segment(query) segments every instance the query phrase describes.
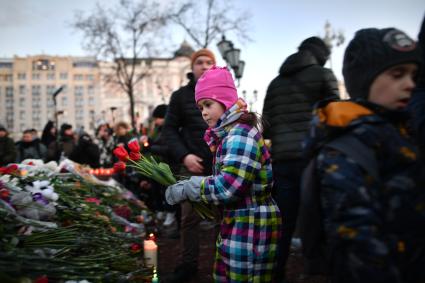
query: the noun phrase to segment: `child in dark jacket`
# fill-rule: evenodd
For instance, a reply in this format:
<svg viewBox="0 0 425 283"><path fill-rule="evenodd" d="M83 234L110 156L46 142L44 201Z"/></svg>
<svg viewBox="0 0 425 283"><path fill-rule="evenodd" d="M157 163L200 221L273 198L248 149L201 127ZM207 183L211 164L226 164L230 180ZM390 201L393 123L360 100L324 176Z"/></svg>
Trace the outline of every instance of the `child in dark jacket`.
<svg viewBox="0 0 425 283"><path fill-rule="evenodd" d="M206 177L196 176L168 188L166 192L166 199L171 205L186 199L216 204L220 204L223 208L223 216L218 237L214 270L214 282L272 282L273 271L276 265L277 242L279 238L281 221L280 212L271 196L272 174L270 155L265 145L261 134L256 126L257 118L254 113L248 113L246 103L238 97L232 77L227 68L212 67L198 80L195 90L195 98L204 120L209 125L204 137L214 155L213 175Z"/></svg>
<svg viewBox="0 0 425 283"><path fill-rule="evenodd" d="M371 28L358 31L346 49L343 66L343 73L347 90L353 101L323 101L315 108L311 135L307 141L307 152L319 151L317 159L317 171L320 181L322 204L326 239L330 246L331 256L331 282L425 282L425 201L424 168L418 158L418 151L405 126L408 119L406 107L414 87L418 69L421 64L419 52L415 42L403 32L393 28L379 29ZM352 158L333 148L321 146L334 138L349 134L371 149L380 176L373 176Z"/></svg>

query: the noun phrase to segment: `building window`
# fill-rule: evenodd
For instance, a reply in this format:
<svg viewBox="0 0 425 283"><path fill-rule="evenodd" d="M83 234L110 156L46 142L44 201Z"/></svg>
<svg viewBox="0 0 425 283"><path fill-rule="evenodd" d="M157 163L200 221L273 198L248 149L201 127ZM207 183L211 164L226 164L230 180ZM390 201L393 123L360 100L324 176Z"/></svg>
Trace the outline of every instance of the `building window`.
<svg viewBox="0 0 425 283"><path fill-rule="evenodd" d="M21 97L19 100L19 106L22 108L26 107L25 106L26 98Z"/></svg>
<svg viewBox="0 0 425 283"><path fill-rule="evenodd" d="M8 69L12 69L13 67L13 63L11 62L0 62L0 68Z"/></svg>
<svg viewBox="0 0 425 283"><path fill-rule="evenodd" d="M6 97L13 97L13 87L9 87L11 86L7 87L6 88Z"/></svg>
<svg viewBox="0 0 425 283"><path fill-rule="evenodd" d="M35 61L33 61L33 70L39 70L44 71L51 70L55 70L55 61L53 61L45 59L39 59Z"/></svg>
<svg viewBox="0 0 425 283"><path fill-rule="evenodd" d="M19 95L24 96L26 96L26 86L24 85L19 85Z"/></svg>
<svg viewBox="0 0 425 283"><path fill-rule="evenodd" d="M78 81L82 81L83 79L83 75L81 74L78 74L74 75L74 80Z"/></svg>
<svg viewBox="0 0 425 283"><path fill-rule="evenodd" d="M9 75L11 74L5 76L5 80L11 82L9 81L13 81L13 75Z"/></svg>
<svg viewBox="0 0 425 283"><path fill-rule="evenodd" d="M39 97L41 94L41 86L39 85L32 85L32 96L35 97Z"/></svg>
<svg viewBox="0 0 425 283"><path fill-rule="evenodd" d="M94 97L90 96L88 101L89 105L95 105L95 101Z"/></svg>
<svg viewBox="0 0 425 283"><path fill-rule="evenodd" d="M19 81L20 80L25 80L26 78L26 73L18 73L17 77Z"/></svg>
<svg viewBox="0 0 425 283"><path fill-rule="evenodd" d="M94 75L90 74L89 74L87 75L86 76L86 80L93 81L94 79Z"/></svg>
<svg viewBox="0 0 425 283"><path fill-rule="evenodd" d="M47 76L47 80L55 80L55 73L48 73Z"/></svg>
<svg viewBox="0 0 425 283"><path fill-rule="evenodd" d="M68 98L65 96L63 96L61 100L62 102L62 106L65 106L63 107L68 106Z"/></svg>
<svg viewBox="0 0 425 283"><path fill-rule="evenodd" d="M24 120L26 115L26 111L25 110L21 110L19 116L21 120Z"/></svg>
<svg viewBox="0 0 425 283"><path fill-rule="evenodd" d="M68 79L68 73L63 72L61 73L60 74L60 78L61 80L65 80Z"/></svg>
<svg viewBox="0 0 425 283"><path fill-rule="evenodd" d="M73 65L74 68L96 68L97 66L97 62L93 61L77 61L79 62L74 62Z"/></svg>
<svg viewBox="0 0 425 283"><path fill-rule="evenodd" d="M32 76L32 80L40 80L41 77L39 73L33 73Z"/></svg>

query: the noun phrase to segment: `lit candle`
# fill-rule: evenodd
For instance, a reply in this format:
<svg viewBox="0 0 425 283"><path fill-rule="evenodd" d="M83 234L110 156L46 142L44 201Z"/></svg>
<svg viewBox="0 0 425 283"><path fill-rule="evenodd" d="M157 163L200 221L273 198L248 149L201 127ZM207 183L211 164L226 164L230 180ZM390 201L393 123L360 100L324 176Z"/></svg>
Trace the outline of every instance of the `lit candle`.
<svg viewBox="0 0 425 283"><path fill-rule="evenodd" d="M157 265L157 252L158 248L156 244L153 240L144 240L144 257L145 261L148 266L152 266L152 265L156 267Z"/></svg>

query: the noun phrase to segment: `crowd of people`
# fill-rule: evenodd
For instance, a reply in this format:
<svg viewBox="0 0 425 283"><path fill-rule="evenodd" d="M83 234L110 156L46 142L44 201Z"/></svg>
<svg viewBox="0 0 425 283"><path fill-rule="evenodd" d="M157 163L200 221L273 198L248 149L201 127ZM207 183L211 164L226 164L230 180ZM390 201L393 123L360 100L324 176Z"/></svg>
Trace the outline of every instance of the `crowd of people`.
<svg viewBox="0 0 425 283"><path fill-rule="evenodd" d="M99 124L94 138L82 131L75 134L71 125L65 123L57 130L51 121L47 124L40 139L34 129L25 130L20 141L14 144L4 127L0 127L0 166L30 158L59 161L63 157L94 167L111 167L115 161L111 151L118 146L126 146L130 139L137 136L144 150L170 164L175 174L187 178L167 188L129 171L117 176L118 180L144 198L150 208L165 217L164 225L179 224L181 255L170 282L188 282L198 270L200 216L195 212L191 202L202 202L217 206L221 216L217 229L216 253L213 271L214 282L287 282L285 271L292 238L296 230L300 208L304 209L300 191L306 187L305 171L308 164L312 164L314 174L310 175L319 191L320 215L323 227L324 254L305 254L305 274L326 274L331 282L392 282L425 283L425 169L423 152L425 148L425 32L424 21L417 42L396 28L370 28L357 31L344 53L343 76L350 100L340 100L336 78L330 69L324 67L331 51L322 39L313 36L301 42L298 51L284 60L277 77L271 81L265 97L262 118L248 110L245 101L239 97L231 74L226 67L217 67L214 53L204 48L193 53L191 59L192 72L188 74L189 83L172 93L169 105L159 105L152 113L152 127L147 135L132 132L128 124L121 122L111 127L106 123Z"/></svg>

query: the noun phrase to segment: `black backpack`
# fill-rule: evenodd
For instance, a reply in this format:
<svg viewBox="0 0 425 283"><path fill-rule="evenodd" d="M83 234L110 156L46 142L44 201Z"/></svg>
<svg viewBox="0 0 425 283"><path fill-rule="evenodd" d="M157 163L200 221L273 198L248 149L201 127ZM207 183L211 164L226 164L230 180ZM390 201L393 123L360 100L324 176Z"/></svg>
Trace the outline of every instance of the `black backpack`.
<svg viewBox="0 0 425 283"><path fill-rule="evenodd" d="M332 257L332 250L326 242L325 236L320 193L321 193L320 182L317 175L317 156L312 158L303 172L301 182L301 190L300 199L299 218L298 222L304 260L304 270L306 274L314 275L317 274L329 274ZM364 169L369 174L377 180L379 180L379 175L378 166L374 151L352 134L345 134L323 145L323 147L328 147L339 151L348 156Z"/></svg>

